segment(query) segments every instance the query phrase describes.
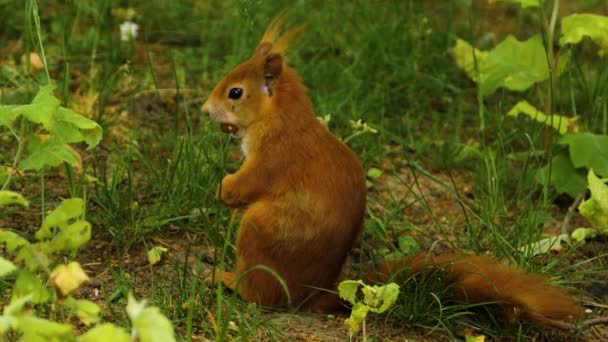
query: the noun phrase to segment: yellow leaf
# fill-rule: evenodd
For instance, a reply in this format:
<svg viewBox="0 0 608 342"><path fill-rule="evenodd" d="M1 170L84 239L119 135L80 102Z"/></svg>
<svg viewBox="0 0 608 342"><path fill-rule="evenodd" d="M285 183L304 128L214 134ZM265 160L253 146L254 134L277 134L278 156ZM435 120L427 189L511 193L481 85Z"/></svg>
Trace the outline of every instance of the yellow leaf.
<svg viewBox="0 0 608 342"><path fill-rule="evenodd" d="M157 246L150 249L147 253L148 260L150 264L150 265L154 265L160 262L162 258L163 253L168 251L168 249L164 247Z"/></svg>
<svg viewBox="0 0 608 342"><path fill-rule="evenodd" d="M66 296L86 282L90 280L78 262L72 262L66 266L67 265L60 265L51 273L50 277L51 285L64 296Z"/></svg>
<svg viewBox="0 0 608 342"><path fill-rule="evenodd" d="M576 122L578 118L577 116L573 117L569 117L555 114L552 117L542 112L523 99L517 103L506 115L516 117L520 114L523 114L536 121L552 127L561 134L572 133L578 132L579 128Z"/></svg>

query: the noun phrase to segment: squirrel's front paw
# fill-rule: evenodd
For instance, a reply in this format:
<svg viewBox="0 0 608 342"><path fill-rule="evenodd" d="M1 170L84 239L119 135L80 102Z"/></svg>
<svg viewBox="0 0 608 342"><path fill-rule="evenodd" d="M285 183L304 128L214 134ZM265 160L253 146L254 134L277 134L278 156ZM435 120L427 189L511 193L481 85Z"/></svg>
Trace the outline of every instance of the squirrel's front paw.
<svg viewBox="0 0 608 342"><path fill-rule="evenodd" d="M216 198L229 207L238 207L242 205L235 187L234 184L234 175L227 175L222 181L221 186L217 188L216 194Z"/></svg>

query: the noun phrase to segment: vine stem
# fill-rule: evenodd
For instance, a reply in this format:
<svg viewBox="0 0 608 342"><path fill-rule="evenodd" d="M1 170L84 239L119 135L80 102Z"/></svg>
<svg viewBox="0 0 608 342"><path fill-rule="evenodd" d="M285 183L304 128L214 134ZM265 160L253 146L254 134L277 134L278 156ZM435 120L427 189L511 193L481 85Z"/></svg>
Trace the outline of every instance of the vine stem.
<svg viewBox="0 0 608 342"><path fill-rule="evenodd" d="M552 13L549 24L548 29L547 35L548 41L547 40L548 52L548 56L551 70L556 67L555 63L555 59L553 49L554 45L553 41L554 39L555 29L557 17L559 10L559 0L554 0L552 11Z"/></svg>
<svg viewBox="0 0 608 342"><path fill-rule="evenodd" d="M26 136L27 123L23 120L21 130L22 135L20 136L13 132L13 136L14 135L18 143L17 149L10 172L8 174L7 178L2 186L1 191L7 190L10 183L13 175L16 171L22 155L26 142L25 136Z"/></svg>
<svg viewBox="0 0 608 342"><path fill-rule="evenodd" d="M47 82L51 82L50 74L48 68L45 52L42 41L41 28L40 21L40 17L38 13L38 8L37 1L34 0L32 7L32 14L34 18L34 24L35 22L37 36L43 62L47 80Z"/></svg>

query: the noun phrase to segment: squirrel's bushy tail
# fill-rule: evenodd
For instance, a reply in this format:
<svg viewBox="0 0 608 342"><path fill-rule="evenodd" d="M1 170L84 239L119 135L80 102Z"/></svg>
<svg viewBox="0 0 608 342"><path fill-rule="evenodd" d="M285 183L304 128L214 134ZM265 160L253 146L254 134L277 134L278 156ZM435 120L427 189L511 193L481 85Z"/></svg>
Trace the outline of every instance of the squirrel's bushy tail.
<svg viewBox="0 0 608 342"><path fill-rule="evenodd" d="M424 252L413 257L408 257L380 265L377 271L373 273L368 273L367 280L386 282L390 277L405 278L399 272L408 277L419 272L441 270L446 278L446 282L452 284L457 296L468 303L494 302L502 308L508 321L514 323L521 317L541 326L551 326L560 327L560 322L578 319L584 314L584 309L575 302L573 298L560 288L548 284L547 279L540 275L527 273L521 269L500 263L487 256L465 256L457 254L449 254L433 256Z"/></svg>

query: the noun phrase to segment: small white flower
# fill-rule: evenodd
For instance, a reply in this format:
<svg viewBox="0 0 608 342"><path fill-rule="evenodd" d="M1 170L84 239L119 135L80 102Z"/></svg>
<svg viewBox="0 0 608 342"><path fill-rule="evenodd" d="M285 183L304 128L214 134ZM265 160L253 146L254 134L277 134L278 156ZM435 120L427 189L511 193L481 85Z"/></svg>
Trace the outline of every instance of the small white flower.
<svg viewBox="0 0 608 342"><path fill-rule="evenodd" d="M128 41L134 40L137 36L138 26L136 23L129 21L125 21L120 25L120 29L121 41L127 42Z"/></svg>
<svg viewBox="0 0 608 342"><path fill-rule="evenodd" d="M328 114L322 117L317 117L317 118L325 128L328 128L328 125L331 120L331 114Z"/></svg>
<svg viewBox="0 0 608 342"><path fill-rule="evenodd" d="M368 133L373 133L373 134L377 133L377 130L363 122L362 121L361 119L357 120L358 121L349 120L351 127L357 134Z"/></svg>

